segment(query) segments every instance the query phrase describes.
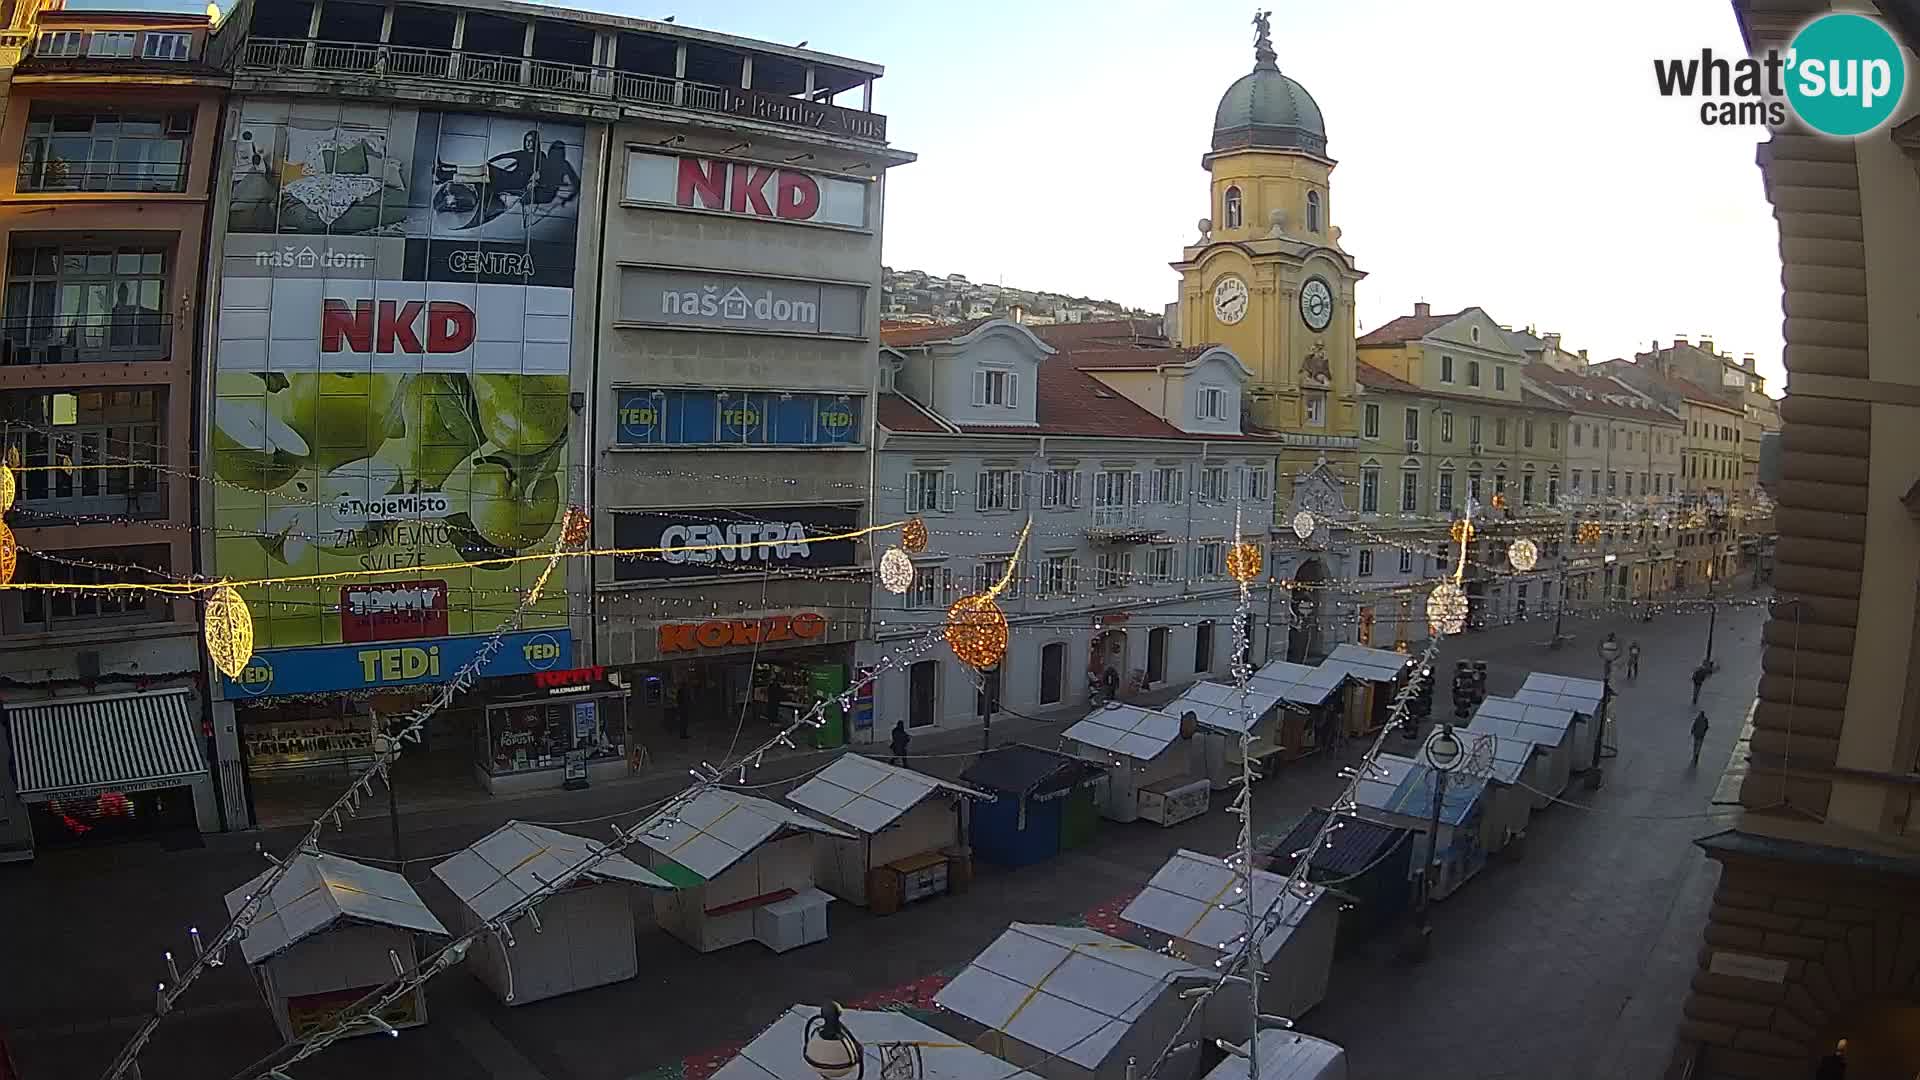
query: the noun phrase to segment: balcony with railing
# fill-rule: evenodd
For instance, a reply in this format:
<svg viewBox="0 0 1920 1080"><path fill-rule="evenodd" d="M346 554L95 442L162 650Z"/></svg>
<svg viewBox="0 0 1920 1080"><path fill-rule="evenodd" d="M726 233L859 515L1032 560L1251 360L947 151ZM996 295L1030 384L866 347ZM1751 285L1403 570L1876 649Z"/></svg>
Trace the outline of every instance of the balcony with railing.
<svg viewBox="0 0 1920 1080"><path fill-rule="evenodd" d="M829 104L812 95L794 96L771 90L722 85L681 77L562 62L530 56L510 56L460 49L391 44L257 37L247 40L240 57L241 73L262 76L303 73L439 86L503 88L573 99L590 104L610 103L673 108L752 119L865 141L885 142L886 118L880 114Z"/></svg>
<svg viewBox="0 0 1920 1080"><path fill-rule="evenodd" d="M144 312L136 314L85 316L21 316L0 318L0 366L103 362L118 363L164 362L171 356L174 321L168 313Z"/></svg>
<svg viewBox="0 0 1920 1080"><path fill-rule="evenodd" d="M1149 507L1136 503L1095 504L1088 532L1089 541L1096 544L1145 544L1162 537L1165 530L1148 521Z"/></svg>

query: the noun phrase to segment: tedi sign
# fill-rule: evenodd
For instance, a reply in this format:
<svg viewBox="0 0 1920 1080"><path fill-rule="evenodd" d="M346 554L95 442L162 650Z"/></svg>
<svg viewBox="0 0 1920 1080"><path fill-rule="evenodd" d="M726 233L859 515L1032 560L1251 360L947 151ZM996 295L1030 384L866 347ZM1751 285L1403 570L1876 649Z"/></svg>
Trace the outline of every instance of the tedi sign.
<svg viewBox="0 0 1920 1080"><path fill-rule="evenodd" d="M632 150L628 155L625 189L627 201L701 211L770 219L779 222L865 228L868 182L801 171L770 164L684 155L671 155Z"/></svg>

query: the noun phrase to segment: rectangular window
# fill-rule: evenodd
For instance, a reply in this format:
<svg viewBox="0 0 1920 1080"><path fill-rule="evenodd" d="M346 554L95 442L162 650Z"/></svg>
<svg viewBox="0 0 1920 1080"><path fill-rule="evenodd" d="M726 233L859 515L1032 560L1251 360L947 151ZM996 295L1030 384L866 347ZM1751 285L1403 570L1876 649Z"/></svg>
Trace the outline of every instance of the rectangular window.
<svg viewBox="0 0 1920 1080"><path fill-rule="evenodd" d="M1634 474L1629 472L1624 475L1624 495L1631 497L1634 493Z"/></svg>
<svg viewBox="0 0 1920 1080"><path fill-rule="evenodd" d="M1483 499L1482 486L1482 473L1477 470L1470 470L1468 474L1468 497L1478 501Z"/></svg>
<svg viewBox="0 0 1920 1080"><path fill-rule="evenodd" d="M1577 447L1583 445L1582 435L1583 429L1581 425L1575 424L1571 427L1572 433L1572 444Z"/></svg>
<svg viewBox="0 0 1920 1080"><path fill-rule="evenodd" d="M1131 574L1131 551L1102 551L1096 557L1096 587L1102 590L1111 590L1125 587L1130 584Z"/></svg>
<svg viewBox="0 0 1920 1080"><path fill-rule="evenodd" d="M1414 555L1412 551L1407 549L1401 549L1399 553L1398 567L1399 573L1408 574L1413 572Z"/></svg>
<svg viewBox="0 0 1920 1080"><path fill-rule="evenodd" d="M81 55L84 35L79 31L54 31L42 33L39 37L35 53L37 58L69 58Z"/></svg>
<svg viewBox="0 0 1920 1080"><path fill-rule="evenodd" d="M108 247L53 245L16 245L10 250L4 304L4 352L0 352L0 363L35 364L90 362L148 362L168 359L172 345L172 320L167 308L168 259L163 248L142 246Z"/></svg>
<svg viewBox="0 0 1920 1080"><path fill-rule="evenodd" d="M1441 356L1440 381L1444 383L1454 383L1454 358L1445 354Z"/></svg>
<svg viewBox="0 0 1920 1080"><path fill-rule="evenodd" d="M1361 481L1360 508L1363 513L1378 513L1380 472L1379 468L1361 468Z"/></svg>
<svg viewBox="0 0 1920 1080"><path fill-rule="evenodd" d="M1454 473L1450 470L1444 470L1439 473L1438 480L1438 504L1435 509L1439 512L1450 512L1454 507Z"/></svg>
<svg viewBox="0 0 1920 1080"><path fill-rule="evenodd" d="M1202 501L1224 501L1227 497L1228 474L1225 466L1210 466L1202 469L1200 473L1200 485L1199 496Z"/></svg>
<svg viewBox="0 0 1920 1080"><path fill-rule="evenodd" d="M1550 449L1559 449L1560 442L1557 423L1549 423L1547 427Z"/></svg>
<svg viewBox="0 0 1920 1080"><path fill-rule="evenodd" d="M193 113L187 110L159 113L94 111L74 106L34 106L29 115L17 179L17 191L83 191L184 192Z"/></svg>
<svg viewBox="0 0 1920 1080"><path fill-rule="evenodd" d="M109 623L140 623L165 621L170 615L168 599L158 594L140 590L88 590L71 595L49 590L19 590L22 629L29 632L44 632L82 625ZM16 582L49 584L160 583L169 579L169 550L164 546L63 551L59 554L64 563L42 558L28 550L19 550Z"/></svg>
<svg viewBox="0 0 1920 1080"><path fill-rule="evenodd" d="M1523 474L1521 494L1523 505L1531 505L1534 501L1534 476L1530 474Z"/></svg>
<svg viewBox="0 0 1920 1080"><path fill-rule="evenodd" d="M1095 474L1094 496L1095 522L1096 526L1109 527L1127 524L1133 517L1133 507L1138 503L1140 482L1138 472L1122 468L1103 470Z"/></svg>
<svg viewBox="0 0 1920 1080"><path fill-rule="evenodd" d="M1360 548L1358 555L1358 564L1357 577L1371 577L1374 572L1374 551L1369 548Z"/></svg>
<svg viewBox="0 0 1920 1080"><path fill-rule="evenodd" d="M1503 447L1507 445L1508 425L1507 417L1497 417L1495 424L1495 445Z"/></svg>
<svg viewBox="0 0 1920 1080"><path fill-rule="evenodd" d="M1404 417L1404 424L1405 438L1410 444L1418 441L1420 434L1420 413L1418 408L1405 408Z"/></svg>
<svg viewBox="0 0 1920 1080"><path fill-rule="evenodd" d="M1211 579L1221 577L1224 573L1225 540L1205 540L1196 543L1194 551L1194 578L1199 579Z"/></svg>
<svg viewBox="0 0 1920 1080"><path fill-rule="evenodd" d="M1199 392L1198 401L1198 418L1202 420L1227 420L1225 391L1218 387L1202 387Z"/></svg>
<svg viewBox="0 0 1920 1080"><path fill-rule="evenodd" d="M133 57L136 43L136 34L132 32L112 32L96 30L92 32L88 45L87 54L90 58L121 59Z"/></svg>
<svg viewBox="0 0 1920 1080"><path fill-rule="evenodd" d="M1419 472L1412 470L1404 470L1402 474L1400 498L1400 513L1409 514L1418 512Z"/></svg>
<svg viewBox="0 0 1920 1080"><path fill-rule="evenodd" d="M1606 495L1611 496L1618 494L1617 483L1617 474L1613 471L1608 471L1606 479Z"/></svg>
<svg viewBox="0 0 1920 1080"><path fill-rule="evenodd" d="M1147 550L1147 577L1152 584L1166 584L1175 581L1177 576L1175 548L1170 545L1158 545Z"/></svg>
<svg viewBox="0 0 1920 1080"><path fill-rule="evenodd" d="M1495 389L1499 391L1505 391L1507 383L1507 369L1503 366L1495 365L1494 369L1495 375Z"/></svg>
<svg viewBox="0 0 1920 1080"><path fill-rule="evenodd" d="M918 609L944 609L952 604L954 592L951 569L943 566L923 566L916 569L914 583L908 597L908 606Z"/></svg>
<svg viewBox="0 0 1920 1080"><path fill-rule="evenodd" d="M1009 567L1009 555L986 556L975 564L973 584L975 593L986 593L1006 577ZM1016 568L1000 595L1007 598L1018 598L1022 585L1022 574Z"/></svg>
<svg viewBox="0 0 1920 1080"><path fill-rule="evenodd" d="M1236 468L1236 484L1239 499L1250 501L1264 501L1271 497L1271 483L1269 470L1265 465L1259 466L1240 466Z"/></svg>
<svg viewBox="0 0 1920 1080"><path fill-rule="evenodd" d="M1077 470L1055 468L1046 473L1043 506L1055 509L1077 507L1081 502L1080 481L1080 474Z"/></svg>
<svg viewBox="0 0 1920 1080"><path fill-rule="evenodd" d="M1467 366L1467 382L1470 387L1477 387L1481 385L1480 363L1476 360L1469 360Z"/></svg>
<svg viewBox="0 0 1920 1080"><path fill-rule="evenodd" d="M1184 482L1186 474L1184 466L1163 466L1155 469L1152 475L1151 498L1154 503L1160 505L1179 505L1185 502Z"/></svg>
<svg viewBox="0 0 1920 1080"><path fill-rule="evenodd" d="M1214 664L1213 660L1216 632L1216 624L1209 619L1196 625L1194 670L1195 674L1211 672Z"/></svg>
<svg viewBox="0 0 1920 1080"><path fill-rule="evenodd" d="M38 392L20 391L0 395L0 458L15 466L18 504L41 518L37 524L54 524L47 518L65 515L147 517L165 512L163 475L156 469L124 464L128 462L156 462L164 441L165 392L158 387Z"/></svg>
<svg viewBox="0 0 1920 1080"><path fill-rule="evenodd" d="M1555 476L1549 476L1547 484L1547 504L1550 506L1556 506L1558 502L1559 492L1559 479Z"/></svg>
<svg viewBox="0 0 1920 1080"><path fill-rule="evenodd" d="M185 61L189 59L191 47L191 34L181 33L147 32L143 40L141 56L146 59L169 61Z"/></svg>
<svg viewBox="0 0 1920 1080"><path fill-rule="evenodd" d="M1308 391L1304 397L1305 417L1305 422L1308 426L1321 427L1325 425L1326 411L1326 397L1324 393L1316 391Z"/></svg>
<svg viewBox="0 0 1920 1080"><path fill-rule="evenodd" d="M1363 409L1363 436L1370 439L1377 439L1380 435L1380 405L1368 402Z"/></svg>
<svg viewBox="0 0 1920 1080"><path fill-rule="evenodd" d="M949 472L937 467L911 470L906 477L906 512L911 513L934 513L953 510L954 494Z"/></svg>
<svg viewBox="0 0 1920 1080"><path fill-rule="evenodd" d="M1020 470L1008 468L982 469L977 473L976 488L976 509L981 511L996 510L1017 510L1022 507L1021 488L1023 475Z"/></svg>
<svg viewBox="0 0 1920 1080"><path fill-rule="evenodd" d="M1454 442L1454 415L1450 412L1441 412L1440 417L1440 438L1442 442L1449 443Z"/></svg>
<svg viewBox="0 0 1920 1080"><path fill-rule="evenodd" d="M1522 440L1524 448L1530 448L1534 446L1534 423L1532 419L1524 419L1522 429Z"/></svg>
<svg viewBox="0 0 1920 1080"><path fill-rule="evenodd" d="M1471 446L1478 447L1482 442L1482 416L1474 415L1469 418L1469 442Z"/></svg>
<svg viewBox="0 0 1920 1080"><path fill-rule="evenodd" d="M1077 591L1078 561L1071 554L1055 554L1047 557L1042 565L1039 585L1041 596L1064 597L1073 595Z"/></svg>
<svg viewBox="0 0 1920 1080"><path fill-rule="evenodd" d="M999 406L1009 408L1017 408L1018 396L1018 373L1000 369L979 369L974 372L973 385L973 404L977 407Z"/></svg>

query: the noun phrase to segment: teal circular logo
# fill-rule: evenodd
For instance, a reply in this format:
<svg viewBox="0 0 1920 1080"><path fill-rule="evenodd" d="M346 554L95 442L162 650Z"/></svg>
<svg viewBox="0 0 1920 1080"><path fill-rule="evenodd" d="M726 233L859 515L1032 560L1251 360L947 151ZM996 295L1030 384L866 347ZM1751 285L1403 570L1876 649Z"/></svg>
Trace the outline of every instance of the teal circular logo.
<svg viewBox="0 0 1920 1080"><path fill-rule="evenodd" d="M1821 17L1804 26L1792 41L1788 64L1787 97L1801 120L1815 130L1828 135L1850 137L1870 132L1888 120L1902 98L1906 73L1903 52L1893 36L1876 20L1859 14L1837 13Z"/></svg>

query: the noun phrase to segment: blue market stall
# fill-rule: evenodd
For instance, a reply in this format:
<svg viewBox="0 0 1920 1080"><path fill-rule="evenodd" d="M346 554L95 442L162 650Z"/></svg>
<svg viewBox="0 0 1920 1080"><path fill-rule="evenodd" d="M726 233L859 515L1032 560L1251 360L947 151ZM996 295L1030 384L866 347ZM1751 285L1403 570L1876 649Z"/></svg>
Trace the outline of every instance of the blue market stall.
<svg viewBox="0 0 1920 1080"><path fill-rule="evenodd" d="M1494 826L1486 810L1487 779L1457 771L1447 776L1433 858L1430 898L1437 900L1445 897L1483 868L1489 848L1487 832ZM1434 771L1429 765L1395 755L1381 754L1372 770L1361 777L1356 795L1358 815L1377 822L1425 833L1431 828L1434 800ZM1417 839L1422 857L1426 854L1425 839ZM1420 868L1418 855L1414 865L1416 875Z"/></svg>
<svg viewBox="0 0 1920 1080"><path fill-rule="evenodd" d="M1100 765L1069 755L1023 744L1012 744L985 752L961 774L964 784L994 793L994 801L974 804L970 816L970 841L976 858L1013 868L1039 862L1088 841L1098 825L1094 787L1106 771Z"/></svg>

